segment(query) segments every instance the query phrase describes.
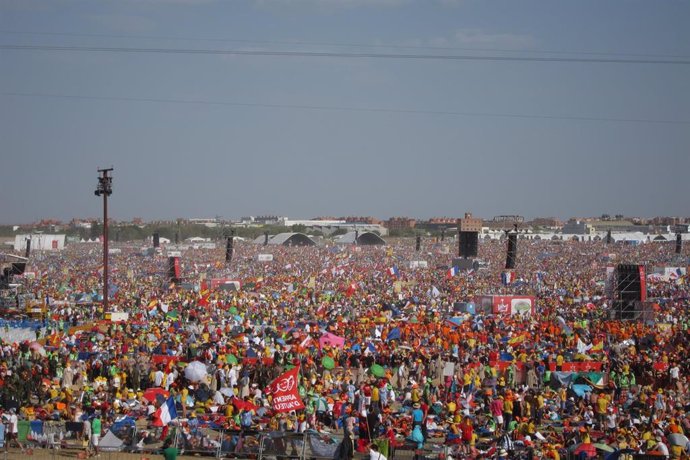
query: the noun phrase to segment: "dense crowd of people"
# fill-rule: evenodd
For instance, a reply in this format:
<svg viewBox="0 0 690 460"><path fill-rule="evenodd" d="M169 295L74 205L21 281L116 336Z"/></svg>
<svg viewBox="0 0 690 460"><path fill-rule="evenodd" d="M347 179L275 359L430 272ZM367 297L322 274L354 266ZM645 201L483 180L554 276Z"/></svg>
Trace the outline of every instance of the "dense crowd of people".
<svg viewBox="0 0 690 460"><path fill-rule="evenodd" d="M412 240L401 239L384 246L325 245L314 247L290 247L236 243L233 261L226 265L221 249L181 248L182 280L168 280L166 251L150 254L140 245L114 245L119 251L111 255L110 312L103 311L100 295L102 271L100 245L71 244L61 252L34 253L22 282L23 289L48 307L35 341L3 342L0 348L0 395L4 419L88 421L91 439L127 415L151 427L159 424L159 408L172 397L178 414L170 424L183 432L196 424L209 423L231 430L337 433L345 436L337 454L349 459L355 451L372 452L372 458L392 457L396 449L420 449L443 445L453 458L561 457L573 453L587 458L612 451L621 458L652 452L672 458L687 458L690 404L687 259L679 259L667 243L633 245L595 241L519 240L518 264L510 283L502 275L505 258L505 241L484 241L480 245L481 269L450 273L456 243L427 239L418 253ZM633 320L617 319L610 269L620 263L645 264L647 298L642 315ZM274 411L268 386L277 376L299 366L299 394L306 408L286 413ZM488 311L474 299L484 295L535 297L535 310L513 314ZM655 273L652 267L683 267L676 272ZM127 313L127 321L112 322L113 313ZM411 268L410 262L424 260L428 267ZM272 261L259 262L258 254L272 254ZM327 333L336 341L319 341ZM215 283L218 278L239 283Z"/></svg>

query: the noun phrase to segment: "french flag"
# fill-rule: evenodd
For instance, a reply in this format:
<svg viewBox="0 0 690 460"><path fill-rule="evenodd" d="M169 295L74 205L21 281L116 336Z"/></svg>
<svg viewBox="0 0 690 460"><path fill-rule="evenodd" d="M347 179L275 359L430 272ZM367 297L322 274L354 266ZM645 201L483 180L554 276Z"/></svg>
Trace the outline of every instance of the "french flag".
<svg viewBox="0 0 690 460"><path fill-rule="evenodd" d="M395 266L388 269L388 273L392 276L398 277L397 276L399 275L399 271L397 267L396 268Z"/></svg>
<svg viewBox="0 0 690 460"><path fill-rule="evenodd" d="M459 268L456 266L454 266L450 268L447 273L447 278L451 278L459 274Z"/></svg>
<svg viewBox="0 0 690 460"><path fill-rule="evenodd" d="M502 272L501 279L502 277L502 284L506 286L507 286L513 283L515 279L515 275L514 272L513 272L505 271L507 272Z"/></svg>
<svg viewBox="0 0 690 460"><path fill-rule="evenodd" d="M177 419L177 412L175 407L175 403L173 397L169 397L156 411L154 414L154 426L164 426L168 425L171 421Z"/></svg>

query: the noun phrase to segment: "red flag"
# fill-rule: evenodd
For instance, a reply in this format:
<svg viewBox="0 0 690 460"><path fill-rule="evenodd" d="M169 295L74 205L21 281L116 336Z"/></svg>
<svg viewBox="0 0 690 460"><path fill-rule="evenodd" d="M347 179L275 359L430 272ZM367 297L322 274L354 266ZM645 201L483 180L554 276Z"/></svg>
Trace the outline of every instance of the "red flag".
<svg viewBox="0 0 690 460"><path fill-rule="evenodd" d="M273 408L275 412L287 412L304 409L304 405L299 395L298 389L299 377L298 378L299 366L294 368L282 374L269 384L265 391L269 394L272 394Z"/></svg>
<svg viewBox="0 0 690 460"><path fill-rule="evenodd" d="M353 282L351 282L345 293L346 297L352 297L354 294L357 288L357 284Z"/></svg>
<svg viewBox="0 0 690 460"><path fill-rule="evenodd" d="M206 281L205 280L201 282L199 295L200 297L198 304L200 306L209 306L210 290L208 289L208 285Z"/></svg>

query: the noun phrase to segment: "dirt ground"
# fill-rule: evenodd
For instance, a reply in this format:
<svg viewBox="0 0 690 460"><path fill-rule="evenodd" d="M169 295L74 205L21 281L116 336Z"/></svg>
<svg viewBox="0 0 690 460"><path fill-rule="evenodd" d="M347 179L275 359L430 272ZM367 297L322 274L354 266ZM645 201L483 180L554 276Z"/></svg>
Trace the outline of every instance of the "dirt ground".
<svg viewBox="0 0 690 460"><path fill-rule="evenodd" d="M70 459L80 459L80 451L76 450L61 450L35 449L30 453L23 453L17 448L8 451L0 450L0 460L18 460L43 459L47 460ZM142 460L146 459L153 460L163 460L162 455L155 453L136 454L132 453L108 452L103 452L98 456L92 456L89 460ZM179 456L178 460L189 460L193 459L197 460L205 458L210 459L215 457L193 456Z"/></svg>

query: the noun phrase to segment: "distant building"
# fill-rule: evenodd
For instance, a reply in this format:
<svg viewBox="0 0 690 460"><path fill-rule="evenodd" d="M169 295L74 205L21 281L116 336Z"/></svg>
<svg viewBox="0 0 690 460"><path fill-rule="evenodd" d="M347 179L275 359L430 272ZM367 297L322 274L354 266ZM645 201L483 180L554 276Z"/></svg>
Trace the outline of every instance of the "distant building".
<svg viewBox="0 0 690 460"><path fill-rule="evenodd" d="M553 217L538 217L527 223L529 225L535 227L539 226L540 227L559 228L563 226L563 222Z"/></svg>
<svg viewBox="0 0 690 460"><path fill-rule="evenodd" d="M583 221L571 219L563 226L562 233L565 235L591 235L595 233L595 228L591 225Z"/></svg>
<svg viewBox="0 0 690 460"><path fill-rule="evenodd" d="M221 222L217 219L197 218L192 218L187 221L191 224L198 225L202 225L210 228L214 228L220 226Z"/></svg>
<svg viewBox="0 0 690 460"><path fill-rule="evenodd" d="M593 220L588 223L593 227L596 232L606 232L610 230L613 232L648 232L652 230L653 226L647 225L637 225L629 220Z"/></svg>
<svg viewBox="0 0 690 460"><path fill-rule="evenodd" d="M342 217L341 220L345 220L346 223L358 223L374 225L379 225L382 223L380 220L370 216L363 217L353 216L349 216L347 217Z"/></svg>
<svg viewBox="0 0 690 460"><path fill-rule="evenodd" d="M406 217L393 217L384 223L385 227L390 231L414 229L416 225L417 221L414 219Z"/></svg>
<svg viewBox="0 0 690 460"><path fill-rule="evenodd" d="M458 219L457 226L458 224L458 230L462 232L481 232L482 230L483 222L481 218L477 218L473 217L471 213L465 213L464 218Z"/></svg>
<svg viewBox="0 0 690 460"><path fill-rule="evenodd" d="M273 215L267 215L261 216L253 217L253 222L258 224L269 225L274 225L279 224L281 220L286 220L288 217L281 217Z"/></svg>
<svg viewBox="0 0 690 460"><path fill-rule="evenodd" d="M684 224L689 224L688 218L680 217L655 217L649 221L651 224L659 226L664 226Z"/></svg>
<svg viewBox="0 0 690 460"><path fill-rule="evenodd" d="M457 218L445 217L435 217L426 221L417 223L417 227L427 229L425 230L437 231L445 229L456 228L458 220Z"/></svg>

